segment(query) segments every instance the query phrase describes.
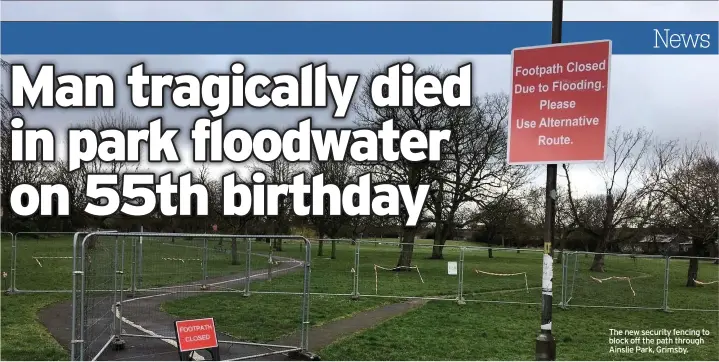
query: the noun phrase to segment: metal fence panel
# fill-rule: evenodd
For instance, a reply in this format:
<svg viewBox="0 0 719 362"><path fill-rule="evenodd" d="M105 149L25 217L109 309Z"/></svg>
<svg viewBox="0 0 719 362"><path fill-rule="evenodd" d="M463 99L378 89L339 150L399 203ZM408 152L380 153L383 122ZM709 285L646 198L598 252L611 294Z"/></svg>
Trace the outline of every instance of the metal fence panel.
<svg viewBox="0 0 719 362"><path fill-rule="evenodd" d="M353 297L418 298L481 302L540 304L541 266L542 251L534 249L521 250L504 248L448 245L442 247L442 259L431 258L434 245L415 243L412 267L408 273L392 271L397 264L401 242L391 241L338 239L312 239L317 283L311 283L311 295L332 295ZM199 286L225 276L241 274L251 276L237 281L214 284L211 290L217 292L239 292L247 296L254 294L303 295L302 274L294 272L301 268L306 249L304 240L290 239L274 239L265 235L257 236L250 241L241 236L231 237L209 234L171 234L153 239L150 233L135 233L120 239L123 258L123 288L128 297L142 296L151 293L160 294L169 285L194 283ZM562 262L554 265L554 299L560 307L589 307L698 310L719 310L719 302L712 295L712 288L719 288L715 259L699 258L699 286L695 288L698 298L688 298L682 293L671 293L671 289L686 288L687 272L691 258L642 255L603 254L605 271L595 272L589 270L598 254L568 251L562 253ZM52 232L23 232L15 234L3 232L4 240L11 240L2 244L4 265L9 265L7 278L3 279L3 288L11 292L67 292L71 291L72 249L70 233ZM448 275L448 262L457 263L457 275Z"/></svg>
<svg viewBox="0 0 719 362"><path fill-rule="evenodd" d="M247 287L246 294L283 294L288 303L295 303L297 296L303 293L302 283L303 275L297 272L302 266L301 260L307 251L305 247L297 246L297 240L288 240L275 238L269 236L252 240L247 265L247 274L251 275ZM318 257L314 256L313 261L313 268L318 272L314 275L323 275L321 267L317 267ZM261 283L252 283L260 279L265 280Z"/></svg>
<svg viewBox="0 0 719 362"><path fill-rule="evenodd" d="M313 286L311 290L312 294L321 295L350 296L354 295L356 291L355 286L356 277L358 274L356 262L355 258L358 245L356 241L352 239L310 239L315 251L313 259L315 274L312 276L317 279L322 279L322 283L312 283ZM322 252L319 251L321 246Z"/></svg>
<svg viewBox="0 0 719 362"><path fill-rule="evenodd" d="M667 310L719 311L719 258L703 257L694 257L672 256L669 260L667 298ZM690 266L693 258L697 270L696 278L690 273ZM692 287L690 281L694 281Z"/></svg>
<svg viewBox="0 0 719 362"><path fill-rule="evenodd" d="M152 233L92 233L77 242L79 266L76 274L73 298L73 322L80 326L74 327L72 354L74 360L92 359L105 354L112 347L124 346L125 338L146 338L174 343L174 318L160 310L162 303L210 293L234 293L239 297L249 294L249 281L253 276L250 272L255 271L252 265L253 245L259 236L239 235L174 234ZM223 359L239 354L243 355L231 359L244 359L275 354L308 351L310 266L311 246L305 238L294 236L262 236L286 240L298 239L306 242L303 259L286 258L299 265L300 295L294 297L298 304L299 337L295 344L284 346L247 342L219 333L220 345L246 345L241 349L234 349L230 356L224 353ZM137 286L137 265L142 264L143 285ZM214 250L217 244L230 246L230 256L223 250ZM240 259L240 246L244 246L246 259ZM261 270L258 275L265 278L268 270ZM138 259L138 250L142 250L142 257ZM263 254L265 263L269 255ZM142 236L142 248L138 247Z"/></svg>
<svg viewBox="0 0 719 362"><path fill-rule="evenodd" d="M0 241L2 252L2 261L1 265L5 265L7 269L2 269L2 285L0 289L12 292L13 289L12 278L15 273L14 269L15 267L12 261L14 257L16 247L14 234L10 232L0 232Z"/></svg>
<svg viewBox="0 0 719 362"><path fill-rule="evenodd" d="M69 292L71 288L71 280L70 276L72 272L73 245L72 240L75 232L17 232L15 236L12 260L12 279L11 292L19 293L36 292Z"/></svg>
<svg viewBox="0 0 719 362"><path fill-rule="evenodd" d="M442 247L442 259L433 258L433 244L417 244L377 241L360 241L358 264L355 269L358 273L357 280L359 296L365 296L399 298L419 298L437 300L457 300L459 292L458 288L458 275L449 275L447 261L459 262L461 247L448 245ZM400 247L407 245L413 247L412 258L409 268L403 268L397 267Z"/></svg>
<svg viewBox="0 0 719 362"><path fill-rule="evenodd" d="M539 304L541 300L542 260L543 254L541 250L508 248L468 247L464 251L462 286L463 296L466 301L483 302L494 302L524 304ZM560 275L561 267L557 265L555 275Z"/></svg>
<svg viewBox="0 0 719 362"><path fill-rule="evenodd" d="M646 309L663 309L664 305L666 257L651 255L605 254L585 252L574 252L569 254L567 272L569 273L567 283L568 294L565 295L564 306L602 307Z"/></svg>

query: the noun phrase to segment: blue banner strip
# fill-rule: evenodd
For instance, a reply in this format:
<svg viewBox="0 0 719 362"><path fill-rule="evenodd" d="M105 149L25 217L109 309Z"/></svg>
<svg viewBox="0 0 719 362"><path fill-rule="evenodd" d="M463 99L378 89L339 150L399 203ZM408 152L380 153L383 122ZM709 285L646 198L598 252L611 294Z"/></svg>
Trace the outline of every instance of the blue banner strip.
<svg viewBox="0 0 719 362"><path fill-rule="evenodd" d="M548 44L551 39L551 22L334 22L1 22L1 52L5 55L60 54L101 54L105 55L134 54L264 54L268 55L293 54L311 55L356 54L396 55L449 54L510 54L512 48ZM563 22L563 42L572 42L609 39L613 41L613 54L718 54L719 22Z"/></svg>

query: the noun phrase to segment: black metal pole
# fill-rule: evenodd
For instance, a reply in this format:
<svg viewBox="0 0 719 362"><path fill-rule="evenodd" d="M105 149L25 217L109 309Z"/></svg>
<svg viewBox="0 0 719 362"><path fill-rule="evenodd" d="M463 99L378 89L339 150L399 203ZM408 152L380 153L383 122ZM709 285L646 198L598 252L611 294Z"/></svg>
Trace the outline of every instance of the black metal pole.
<svg viewBox="0 0 719 362"><path fill-rule="evenodd" d="M554 234L556 214L556 210L557 164L547 164L545 207L544 244L542 290L542 309L540 333L537 337L536 342L535 356L537 361L554 361L556 357L556 344L552 332L552 270L553 266L552 247L554 240ZM562 32L563 0L553 0L552 17L552 44L562 43Z"/></svg>

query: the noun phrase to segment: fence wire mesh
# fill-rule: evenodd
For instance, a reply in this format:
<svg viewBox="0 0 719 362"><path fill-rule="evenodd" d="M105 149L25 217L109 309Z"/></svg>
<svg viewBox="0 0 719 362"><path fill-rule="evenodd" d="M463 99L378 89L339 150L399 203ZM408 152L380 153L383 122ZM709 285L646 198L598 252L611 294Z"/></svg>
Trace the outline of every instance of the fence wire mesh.
<svg viewBox="0 0 719 362"><path fill-rule="evenodd" d="M719 258L699 257L678 257L674 256L669 258L668 266L667 285L668 289L667 298L667 308L673 310L689 310L712 311L719 311ZM696 273L692 272L696 269Z"/></svg>
<svg viewBox="0 0 719 362"><path fill-rule="evenodd" d="M377 241L360 241L358 264L355 268L358 273L358 295L365 296L400 298L416 298L450 300L456 300L458 295L458 275L448 275L446 260L458 261L460 249L455 246L443 246L444 259L433 258L433 246L426 244L417 244ZM399 250L405 250L409 255L411 249L411 259L404 259L401 265L398 260L403 257Z"/></svg>
<svg viewBox="0 0 719 362"><path fill-rule="evenodd" d="M607 254L580 252L574 252L567 255L568 269L569 274L566 281L568 293L565 297L565 306L602 307L648 309L663 309L666 290L665 280L666 266L666 258L661 256L618 254Z"/></svg>
<svg viewBox="0 0 719 362"><path fill-rule="evenodd" d="M263 238L270 237L275 240L306 239L294 236L259 236L143 233L94 233L82 238L76 235L78 260L73 297L73 335L72 355L75 360L92 359L110 353L123 346L126 338L140 338L151 339L165 347L152 353L173 353L166 345L175 343L175 337L173 312L186 312L191 309L202 316L212 316L219 310L232 310L247 296L253 293L250 280L259 279L257 294L274 291L270 276L295 269L291 279L283 280L282 290L298 290L297 294L285 296L288 300L283 306L297 310L295 322L299 324L299 332L279 343L258 343L225 333L218 334L223 359L248 359L308 350L309 300L311 247L307 241L302 255L277 257L278 263L268 263L274 257ZM272 316L261 315L261 301L256 300L243 304L244 308L258 307L258 318L266 317L270 324ZM213 294L211 301L200 296Z"/></svg>
<svg viewBox="0 0 719 362"><path fill-rule="evenodd" d="M15 241L14 234L10 232L0 232L0 248L1 254L0 265L2 265L2 276L0 289L12 292L12 278L15 273L14 270L15 267L12 261L15 254Z"/></svg>
<svg viewBox="0 0 719 362"><path fill-rule="evenodd" d="M328 273L315 273L313 277L322 281L317 282L313 282L312 293L320 295L352 296L355 292L355 279L358 275L358 271L355 264L355 255L358 246L356 241L351 239L310 239L315 251L313 262L316 270L328 270Z"/></svg>
<svg viewBox="0 0 719 362"><path fill-rule="evenodd" d="M491 302L503 302L525 304L538 304L541 300L542 259L543 255L542 251L535 250L502 248L465 248L464 252L463 273L463 296L466 301ZM562 275L555 271L556 275Z"/></svg>
<svg viewBox="0 0 719 362"><path fill-rule="evenodd" d="M67 278L72 272L73 245L72 241L74 232L19 232L15 234L14 251L11 262L13 270L11 292L49 292L62 291L69 292L71 288L71 278Z"/></svg>
<svg viewBox="0 0 719 362"><path fill-rule="evenodd" d="M336 296L436 299L478 302L540 304L542 250L470 246L466 244L438 246L417 243L413 245L411 268L401 271L396 270L402 243L382 240L312 239L315 275L309 292L316 296ZM123 280L127 295L161 294L169 285L182 284L195 289L209 283L213 292L239 292L244 295L259 294L302 295L302 274L295 273L302 265L306 247L303 240L272 238L262 234L250 241L242 237L226 237L210 234L162 236L160 240L139 234L121 238L124 271ZM589 307L700 310L719 310L719 302L714 293L719 286L716 259L643 255L603 254L567 251L561 263L555 263L554 278L555 301L563 307ZM3 262L11 267L2 287L12 292L55 292L71 290L69 274L72 270L72 244L69 233L30 233L4 234L3 253ZM698 259L697 298L691 298L685 292L690 259ZM227 275L249 274L249 278L223 280ZM448 263L457 263L457 274L448 273ZM594 268L595 258L601 258L603 269Z"/></svg>

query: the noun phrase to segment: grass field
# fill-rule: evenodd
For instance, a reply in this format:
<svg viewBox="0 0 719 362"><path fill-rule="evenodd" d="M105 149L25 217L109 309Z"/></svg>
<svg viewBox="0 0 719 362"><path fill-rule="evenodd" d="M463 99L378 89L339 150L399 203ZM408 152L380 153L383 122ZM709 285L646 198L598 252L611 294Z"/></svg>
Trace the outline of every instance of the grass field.
<svg viewBox="0 0 719 362"><path fill-rule="evenodd" d="M538 331L540 308L535 306L515 305L511 306L486 303L472 303L462 306L442 301L435 301L365 332L340 341L319 352L323 359L330 360L534 360L535 339ZM719 354L718 315L679 313L666 313L654 311L635 311L576 308L553 313L553 332L557 340L557 360L715 360ZM704 345L689 348L689 354L609 354L609 328L620 329L680 328L706 328L713 334L705 338Z"/></svg>
<svg viewBox="0 0 719 362"><path fill-rule="evenodd" d="M476 303L472 301L493 301L535 303L540 302L541 252L493 249L491 259L487 250L465 248L463 296L469 302L462 307L451 301L457 297L459 280L457 275L448 275L447 262L460 260L460 246L470 245L456 241L444 249L445 260L430 260L430 245L416 245L413 263L418 270L398 273L377 268L394 266L400 249L395 245L361 243L359 268L354 265L355 246L337 242L336 259L330 259L331 245L325 242L323 257L316 256L317 246L313 245L312 254L311 293L341 294L345 296L311 295L310 316L312 325L318 325L406 297L430 296L450 299L430 303L407 314L338 342L319 352L324 359L363 360L532 359L540 312L538 306L510 304ZM664 260L606 256L606 273L589 273L590 256L569 256L567 296L571 296L569 310L555 309L553 324L558 340L557 352L560 359L644 359L715 360L719 352L719 312L671 312L572 307L582 305L661 308L663 302ZM260 292L302 292L302 271L298 271L264 281L253 281L250 286L253 295L245 298L233 293L209 293L169 302L163 305L164 310L179 317L215 316L219 330L252 341L271 341L297 330L299 322L300 296L255 293ZM202 280L202 240L143 239L142 273L130 255L137 254L138 240L119 238L117 244L119 258L125 245L123 285L128 286L134 274L136 286L153 287ZM37 311L52 303L69 298L69 294L47 294L2 296L2 358L20 360L48 360L67 359L67 354L37 321ZM71 259L38 259L32 257L72 255L71 238L19 239L17 288L22 289L70 289ZM642 354L618 355L609 353L608 328L627 329L670 328L706 328L711 334L701 346L690 346L688 354ZM688 260L671 260L669 277L669 304L671 308L719 309L719 285L715 283L698 288L685 288ZM228 241L209 240L208 245L208 278L246 271L246 243L238 242L239 265L231 265ZM102 241L91 254L99 267L95 275L101 277L115 256L115 238ZM250 260L253 273L268 266L269 244L254 241ZM300 243L285 241L282 252L273 252L273 256L303 259L305 250ZM719 279L719 265L701 262L699 279L707 282ZM2 270L9 271L10 242L2 237ZM559 303L562 266L554 264L555 302ZM352 301L347 296L353 292L354 273L358 273L360 300ZM609 277L631 277L631 283L622 279L600 280ZM283 268L285 263L272 268Z"/></svg>

